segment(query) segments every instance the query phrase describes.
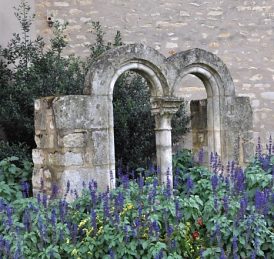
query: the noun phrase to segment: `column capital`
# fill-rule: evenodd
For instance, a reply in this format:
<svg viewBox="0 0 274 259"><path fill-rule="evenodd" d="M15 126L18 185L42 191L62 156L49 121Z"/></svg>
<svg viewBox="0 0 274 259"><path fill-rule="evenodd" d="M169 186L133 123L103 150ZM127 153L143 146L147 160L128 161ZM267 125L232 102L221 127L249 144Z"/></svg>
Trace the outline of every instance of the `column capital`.
<svg viewBox="0 0 274 259"><path fill-rule="evenodd" d="M150 101L151 103L151 111L152 115L161 115L159 116L166 115L171 115L175 114L178 110L183 101L183 98L172 97L168 96L169 97L152 97Z"/></svg>

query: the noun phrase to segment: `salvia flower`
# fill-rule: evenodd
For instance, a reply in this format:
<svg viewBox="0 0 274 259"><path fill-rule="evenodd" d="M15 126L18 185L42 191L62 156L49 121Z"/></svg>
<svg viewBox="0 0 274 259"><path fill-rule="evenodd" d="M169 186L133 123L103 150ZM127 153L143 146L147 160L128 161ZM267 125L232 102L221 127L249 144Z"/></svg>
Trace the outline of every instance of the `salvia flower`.
<svg viewBox="0 0 274 259"><path fill-rule="evenodd" d="M268 155L271 156L272 154L272 137L270 134L269 138L268 147Z"/></svg>
<svg viewBox="0 0 274 259"><path fill-rule="evenodd" d="M258 137L258 139L256 147L256 158L260 159L259 158L261 157L262 153L262 147L260 137Z"/></svg>
<svg viewBox="0 0 274 259"><path fill-rule="evenodd" d="M21 185L22 185L22 189L23 197L25 198L29 197L29 189L30 187L28 182L27 181L23 181Z"/></svg>
<svg viewBox="0 0 274 259"><path fill-rule="evenodd" d="M237 235L236 237L234 234L232 243L233 253L233 259L237 259L239 258L238 253L238 246L237 242L238 244L238 240Z"/></svg>
<svg viewBox="0 0 274 259"><path fill-rule="evenodd" d="M198 162L200 165L203 164L204 160L204 153L205 153L203 148L201 148L198 153Z"/></svg>
<svg viewBox="0 0 274 259"><path fill-rule="evenodd" d="M263 213L268 201L265 193L263 192L258 191L260 190L256 190L255 195L255 207L257 212L259 213Z"/></svg>
<svg viewBox="0 0 274 259"><path fill-rule="evenodd" d="M128 226L125 226L123 230L124 230L125 243L128 243L129 239L129 235Z"/></svg>
<svg viewBox="0 0 274 259"><path fill-rule="evenodd" d="M47 195L44 193L42 197L42 203L45 209L46 207L47 209Z"/></svg>
<svg viewBox="0 0 274 259"><path fill-rule="evenodd" d="M138 179L138 182L139 188L142 192L144 185L144 179L141 175Z"/></svg>
<svg viewBox="0 0 274 259"><path fill-rule="evenodd" d="M59 192L58 187L58 186L55 182L54 184L53 182L51 190L51 194L50 199L56 199L58 195L58 190Z"/></svg>
<svg viewBox="0 0 274 259"><path fill-rule="evenodd" d="M38 217L38 228L42 242L43 241L45 240L45 233L46 235L45 230L45 226L43 222L43 220L41 216L40 214Z"/></svg>
<svg viewBox="0 0 274 259"><path fill-rule="evenodd" d="M59 202L59 211L61 222L64 222L65 220L65 218L67 210L67 205L68 205L65 199L61 200Z"/></svg>
<svg viewBox="0 0 274 259"><path fill-rule="evenodd" d="M241 198L240 201L240 207L239 214L240 218L243 218L246 212L248 205L248 199L246 195L243 195L245 196Z"/></svg>
<svg viewBox="0 0 274 259"><path fill-rule="evenodd" d="M51 213L51 223L54 228L57 222L56 214L56 210L54 208Z"/></svg>
<svg viewBox="0 0 274 259"><path fill-rule="evenodd" d="M66 191L65 196L69 194L68 193L70 192L70 182L68 179L66 186Z"/></svg>
<svg viewBox="0 0 274 259"><path fill-rule="evenodd" d="M223 204L224 212L227 213L228 213L229 207L229 199L227 195L226 194L223 198Z"/></svg>
<svg viewBox="0 0 274 259"><path fill-rule="evenodd" d="M190 193L194 186L193 179L192 181L191 177L187 177L186 186L188 195Z"/></svg>
<svg viewBox="0 0 274 259"><path fill-rule="evenodd" d="M10 228L13 224L12 215L12 208L9 206L6 207L7 220L7 224Z"/></svg>
<svg viewBox="0 0 274 259"><path fill-rule="evenodd" d="M256 259L256 251L254 249L251 254L251 258L250 256L251 259Z"/></svg>
<svg viewBox="0 0 274 259"><path fill-rule="evenodd" d="M37 201L39 205L41 202L41 194L39 192L37 195Z"/></svg>
<svg viewBox="0 0 274 259"><path fill-rule="evenodd" d="M167 178L167 184L165 189L164 194L166 198L170 198L172 194L171 183L170 177L168 173Z"/></svg>
<svg viewBox="0 0 274 259"><path fill-rule="evenodd" d="M211 177L211 183L214 194L215 193L217 189L219 180L218 176L215 174Z"/></svg>
<svg viewBox="0 0 274 259"><path fill-rule="evenodd" d="M91 216L91 225L95 233L97 232L97 224L96 220L97 214L95 210L93 209L91 209L90 218Z"/></svg>
<svg viewBox="0 0 274 259"><path fill-rule="evenodd" d="M108 195L106 194L103 199L103 204L104 218L106 219L110 217L110 214L109 201Z"/></svg>
<svg viewBox="0 0 274 259"><path fill-rule="evenodd" d="M157 221L153 221L151 225L152 226L152 230L154 231L156 237L158 237L160 233L160 229L159 225Z"/></svg>
<svg viewBox="0 0 274 259"><path fill-rule="evenodd" d="M242 168L237 168L235 172L234 184L234 188L237 194L242 193L245 189L245 176L243 171Z"/></svg>
<svg viewBox="0 0 274 259"><path fill-rule="evenodd" d="M162 259L163 257L163 251L162 248L158 254L156 254L155 259Z"/></svg>
<svg viewBox="0 0 274 259"><path fill-rule="evenodd" d="M167 231L167 236L170 238L174 231L174 229L172 225L170 224L168 224Z"/></svg>
<svg viewBox="0 0 274 259"><path fill-rule="evenodd" d="M113 250L111 249L110 248L109 253L110 259L115 259L115 254Z"/></svg>
<svg viewBox="0 0 274 259"><path fill-rule="evenodd" d="M25 227L25 230L28 232L32 231L31 230L31 224L32 222L30 213L28 209L25 209L24 211L22 220Z"/></svg>
<svg viewBox="0 0 274 259"><path fill-rule="evenodd" d="M225 254L224 249L222 247L221 252L220 259L226 259L227 258Z"/></svg>

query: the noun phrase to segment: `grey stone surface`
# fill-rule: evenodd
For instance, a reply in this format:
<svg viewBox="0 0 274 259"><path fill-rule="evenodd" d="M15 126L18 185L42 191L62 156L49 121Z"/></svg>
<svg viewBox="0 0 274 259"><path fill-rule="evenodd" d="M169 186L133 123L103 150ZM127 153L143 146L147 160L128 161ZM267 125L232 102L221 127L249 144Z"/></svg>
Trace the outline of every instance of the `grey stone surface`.
<svg viewBox="0 0 274 259"><path fill-rule="evenodd" d="M115 159L112 96L114 84L120 75L126 71L132 70L137 71L147 79L150 85L152 113L155 117L155 130L157 165L160 170L160 180L162 184L167 184L167 173L172 171L171 117L178 109L183 100L176 95L175 88L184 88L180 84L183 77L189 74L194 74L202 80L207 90L207 100L201 100L192 103L192 113L194 117L192 123L193 148L205 147L208 156L211 152L218 153L225 162L234 158L240 163L246 161L246 156L252 136L252 112L249 97L235 97L235 90L232 78L226 66L216 55L200 49L194 49L176 54L167 59L155 50L140 44L130 44L113 49L102 54L90 69L86 79L85 86L86 96L68 96L43 98L36 102L35 115L36 140L40 150L34 150L33 155L35 168L34 177L34 188L37 188L37 177L44 174L43 168L51 168L49 181L55 181L61 188L60 194L64 194L64 189L68 180L74 185L77 190L81 189L82 183L93 179L97 181L100 189L115 188ZM169 181L173 182L171 174ZM239 150L242 146L246 150ZM114 178L112 181L111 170Z"/></svg>
<svg viewBox="0 0 274 259"><path fill-rule="evenodd" d="M78 133L72 133L64 136L63 141L64 148L65 147L84 147L85 145L86 138L85 133L80 132Z"/></svg>
<svg viewBox="0 0 274 259"><path fill-rule="evenodd" d="M108 128L107 113L105 106L108 101L106 97L96 97L86 96L66 96L55 98L53 102L53 109L55 116L55 121L57 129L80 129L103 128Z"/></svg>

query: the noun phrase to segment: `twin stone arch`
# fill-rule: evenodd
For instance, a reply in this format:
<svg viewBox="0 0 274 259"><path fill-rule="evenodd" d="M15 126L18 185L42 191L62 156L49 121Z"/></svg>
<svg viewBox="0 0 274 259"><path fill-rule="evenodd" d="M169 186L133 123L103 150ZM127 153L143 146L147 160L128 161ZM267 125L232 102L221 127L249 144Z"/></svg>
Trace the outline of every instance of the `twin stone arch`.
<svg viewBox="0 0 274 259"><path fill-rule="evenodd" d="M129 44L108 51L97 59L92 65L86 78L85 87L85 94L89 95L104 105L104 108L107 112L108 121L106 130L106 143L108 148L104 163L109 171L115 172L115 159L113 121L113 107L112 103L113 89L116 81L120 75L129 70L137 72L145 78L149 84L151 97L152 113L155 117L155 126L157 166L160 170L160 178L163 183L167 181L167 172L172 170L171 117L177 111L183 100L176 96L176 89L183 88L182 81L185 76L189 74L197 76L204 84L207 94L207 108L208 152L217 152L225 162L233 158L232 136L227 131L227 125L233 116L233 106L235 106L235 89L232 78L225 64L216 55L201 49L193 49L181 52L167 58L154 49L140 44ZM115 184L108 175L109 186L115 186ZM170 174L170 180L172 183L172 174Z"/></svg>

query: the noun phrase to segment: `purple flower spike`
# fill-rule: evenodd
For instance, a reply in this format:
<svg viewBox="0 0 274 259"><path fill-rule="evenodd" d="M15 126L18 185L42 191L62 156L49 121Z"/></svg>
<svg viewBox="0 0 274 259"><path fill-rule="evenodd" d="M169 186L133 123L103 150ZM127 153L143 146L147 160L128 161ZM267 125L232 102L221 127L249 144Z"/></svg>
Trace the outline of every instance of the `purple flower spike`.
<svg viewBox="0 0 274 259"><path fill-rule="evenodd" d="M260 137L258 137L258 139L256 149L256 157L259 159L262 155L262 147Z"/></svg>
<svg viewBox="0 0 274 259"><path fill-rule="evenodd" d="M258 190L256 190L255 195L255 206L256 210L258 213L262 213L267 212L267 204L268 202L267 193L263 192L261 192Z"/></svg>
<svg viewBox="0 0 274 259"><path fill-rule="evenodd" d="M66 196L70 191L70 181L68 179L66 187Z"/></svg>
<svg viewBox="0 0 274 259"><path fill-rule="evenodd" d="M51 215L51 223L54 228L56 224L57 222L56 215L56 211L57 210L53 209Z"/></svg>
<svg viewBox="0 0 274 259"><path fill-rule="evenodd" d="M242 193L245 189L245 176L243 170L241 168L237 168L236 172L235 170L234 183L234 188L237 194Z"/></svg>
<svg viewBox="0 0 274 259"><path fill-rule="evenodd" d="M162 248L158 254L156 254L155 259L162 259L163 257L163 251Z"/></svg>
<svg viewBox="0 0 274 259"><path fill-rule="evenodd" d="M218 176L215 174L211 177L211 183L214 194L215 193L217 189L219 180Z"/></svg>
<svg viewBox="0 0 274 259"><path fill-rule="evenodd" d="M111 249L110 248L109 253L110 259L115 259L115 254L113 250Z"/></svg>
<svg viewBox="0 0 274 259"><path fill-rule="evenodd" d="M201 148L198 153L198 162L200 165L203 164L204 160L204 152L203 148Z"/></svg>
<svg viewBox="0 0 274 259"><path fill-rule="evenodd" d="M237 254L238 250L238 246L237 241L238 243L238 238L235 236L233 236L233 240L232 244L233 250L233 259L238 259L239 257Z"/></svg>
<svg viewBox="0 0 274 259"><path fill-rule="evenodd" d="M55 182L52 186L51 194L50 199L56 199L58 195L58 186Z"/></svg>
<svg viewBox="0 0 274 259"><path fill-rule="evenodd" d="M268 155L271 156L272 154L272 137L270 134L269 138L268 149Z"/></svg>
<svg viewBox="0 0 274 259"><path fill-rule="evenodd" d="M246 212L246 210L248 206L248 199L246 195L245 194L243 198L241 198L240 203L240 207L239 214L240 218L243 218Z"/></svg>
<svg viewBox="0 0 274 259"><path fill-rule="evenodd" d="M24 225L27 232L30 232L31 230L31 225L32 219L31 221L31 216L28 209L25 209L23 216L23 219L22 220Z"/></svg>
<svg viewBox="0 0 274 259"><path fill-rule="evenodd" d="M223 198L223 204L224 212L227 213L228 213L229 207L229 199L227 195L226 194Z"/></svg>
<svg viewBox="0 0 274 259"><path fill-rule="evenodd" d="M153 225L151 225L156 237L158 237L160 233L160 228L157 222L158 221L153 221L152 224Z"/></svg>
<svg viewBox="0 0 274 259"><path fill-rule="evenodd" d="M227 257L226 258L223 248L221 251L220 259L226 259Z"/></svg>
<svg viewBox="0 0 274 259"><path fill-rule="evenodd" d="M256 254L255 250L253 250L251 255L251 259L256 259Z"/></svg>
<svg viewBox="0 0 274 259"><path fill-rule="evenodd" d="M189 194L193 188L194 186L193 181L190 176L189 178L188 176L186 184L187 189L187 193Z"/></svg>
<svg viewBox="0 0 274 259"><path fill-rule="evenodd" d="M12 208L9 206L8 205L6 209L7 219L7 224L10 228L13 224L12 215Z"/></svg>
<svg viewBox="0 0 274 259"><path fill-rule="evenodd" d="M45 194L43 194L42 199L42 203L45 209L46 207L47 209L47 195Z"/></svg>

